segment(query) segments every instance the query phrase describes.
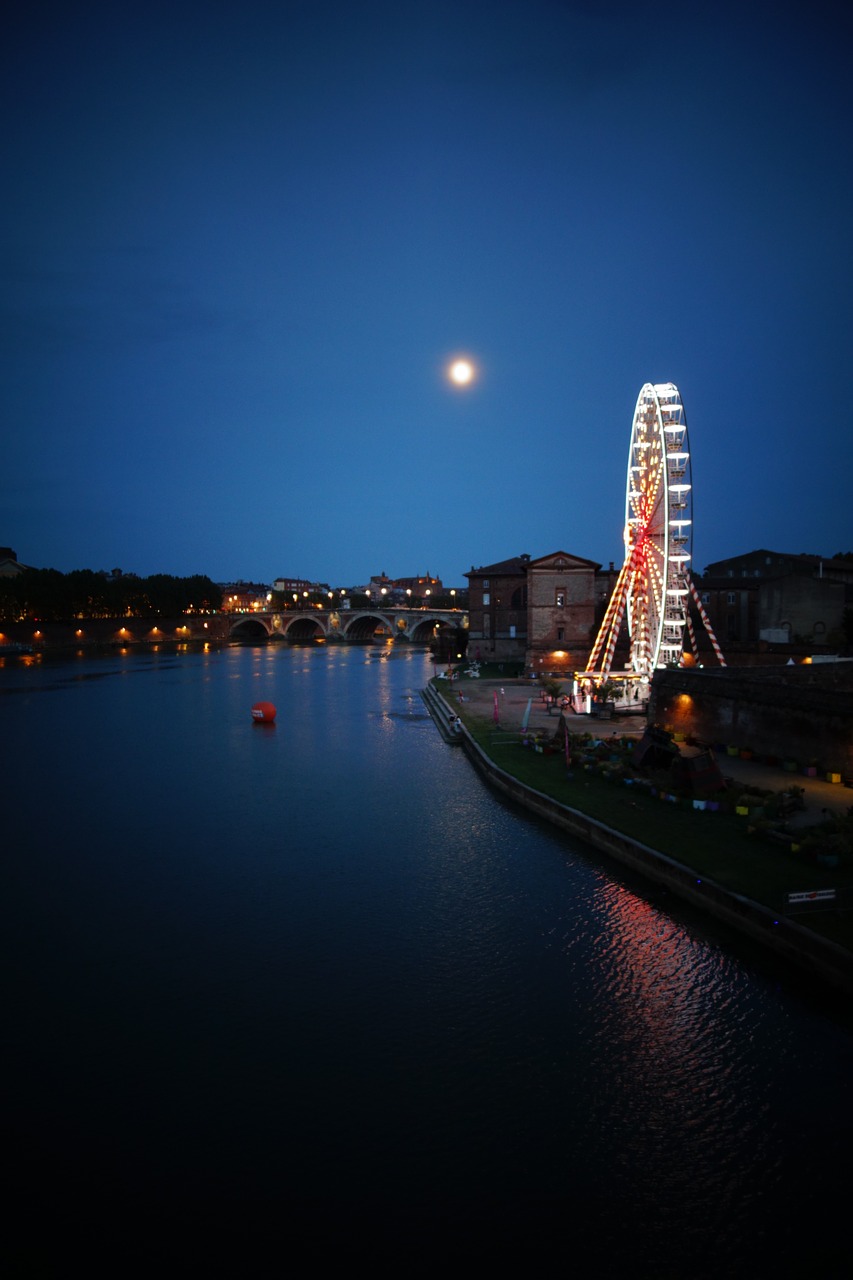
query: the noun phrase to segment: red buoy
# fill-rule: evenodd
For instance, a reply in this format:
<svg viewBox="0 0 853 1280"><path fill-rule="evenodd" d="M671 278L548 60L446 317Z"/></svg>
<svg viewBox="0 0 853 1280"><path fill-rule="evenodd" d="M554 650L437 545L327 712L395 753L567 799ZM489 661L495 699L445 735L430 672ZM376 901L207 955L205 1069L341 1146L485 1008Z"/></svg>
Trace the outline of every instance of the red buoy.
<svg viewBox="0 0 853 1280"><path fill-rule="evenodd" d="M276 716L276 708L271 702L263 701L253 705L251 710L252 716L254 721L260 723L274 723Z"/></svg>

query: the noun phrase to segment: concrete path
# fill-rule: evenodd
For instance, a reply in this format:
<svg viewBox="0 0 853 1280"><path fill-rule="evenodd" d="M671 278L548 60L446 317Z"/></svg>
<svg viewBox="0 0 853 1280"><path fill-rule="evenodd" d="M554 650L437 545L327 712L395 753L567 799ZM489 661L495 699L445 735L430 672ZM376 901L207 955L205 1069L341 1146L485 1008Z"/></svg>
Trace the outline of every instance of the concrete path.
<svg viewBox="0 0 853 1280"><path fill-rule="evenodd" d="M853 809L853 789L818 778L812 778L788 772L783 769L754 761L746 761L736 757L722 756L715 753L718 766L723 776L745 784L776 791L792 786L801 787L804 793L805 809L789 815L788 825L794 827L812 824L823 820L832 815L845 816Z"/></svg>

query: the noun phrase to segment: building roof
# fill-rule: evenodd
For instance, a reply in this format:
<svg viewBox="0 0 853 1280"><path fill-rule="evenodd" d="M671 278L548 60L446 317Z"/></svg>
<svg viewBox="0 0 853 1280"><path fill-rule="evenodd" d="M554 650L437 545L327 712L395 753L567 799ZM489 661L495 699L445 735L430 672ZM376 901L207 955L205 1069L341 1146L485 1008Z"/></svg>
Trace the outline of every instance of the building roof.
<svg viewBox="0 0 853 1280"><path fill-rule="evenodd" d="M598 571L601 567L599 562L586 559L561 550L557 550L534 559L527 553L496 563L476 568L472 565L471 570L463 576L468 578L477 577L524 577L531 565L543 566L559 558L566 559L566 568L577 566Z"/></svg>
<svg viewBox="0 0 853 1280"><path fill-rule="evenodd" d="M475 576L497 577L504 576L523 576L526 572L531 559L530 554L523 554L503 561L477 568L473 566L464 576L468 578Z"/></svg>
<svg viewBox="0 0 853 1280"><path fill-rule="evenodd" d="M564 560L567 564L555 566L560 568L577 566L598 571L601 567L600 563L568 553L562 550L558 550L530 561L532 565L545 565L558 560Z"/></svg>
<svg viewBox="0 0 853 1280"><path fill-rule="evenodd" d="M17 576L30 567L19 562L11 548L0 548L0 577L7 578ZM5 552L12 553L6 556Z"/></svg>
<svg viewBox="0 0 853 1280"><path fill-rule="evenodd" d="M735 565L761 558L768 566L777 565L798 564L806 568L823 564L837 563L846 566L851 563L850 557L845 554L830 557L812 553L779 552L765 548L758 548L710 563L707 570L717 570L722 566Z"/></svg>

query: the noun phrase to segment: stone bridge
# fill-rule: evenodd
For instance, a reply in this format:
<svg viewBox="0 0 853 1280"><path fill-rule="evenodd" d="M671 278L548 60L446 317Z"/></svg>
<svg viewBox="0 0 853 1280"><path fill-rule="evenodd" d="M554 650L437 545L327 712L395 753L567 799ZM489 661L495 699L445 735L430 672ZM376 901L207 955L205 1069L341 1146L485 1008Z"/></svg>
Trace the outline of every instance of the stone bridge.
<svg viewBox="0 0 853 1280"><path fill-rule="evenodd" d="M300 608L278 612L196 614L192 615L106 618L49 622L17 622L0 624L0 645L18 643L35 652L55 648L83 648L100 645L123 646L199 643L225 644L232 640L277 640L289 642L340 642L357 643L398 637L426 645L439 635L449 640L458 628L468 629L468 614L465 610L419 609L383 609L345 610Z"/></svg>
<svg viewBox="0 0 853 1280"><path fill-rule="evenodd" d="M291 610L229 615L229 632L232 639L266 638L293 641L323 640L327 641L364 642L383 638L402 638L417 643L428 644L439 632L468 627L468 614L462 610L420 609L362 609L358 610L305 608Z"/></svg>

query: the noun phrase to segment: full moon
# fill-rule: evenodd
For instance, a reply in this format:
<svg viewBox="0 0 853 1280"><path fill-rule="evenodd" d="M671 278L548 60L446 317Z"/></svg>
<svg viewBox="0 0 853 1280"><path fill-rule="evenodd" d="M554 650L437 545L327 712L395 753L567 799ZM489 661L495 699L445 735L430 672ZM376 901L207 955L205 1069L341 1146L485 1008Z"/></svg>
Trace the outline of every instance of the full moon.
<svg viewBox="0 0 853 1280"><path fill-rule="evenodd" d="M449 371L449 376L452 382L458 386L464 386L469 384L473 381L475 372L473 364L468 359L457 359L450 364Z"/></svg>

